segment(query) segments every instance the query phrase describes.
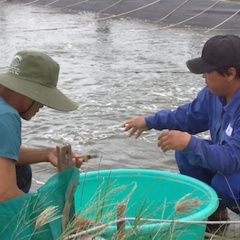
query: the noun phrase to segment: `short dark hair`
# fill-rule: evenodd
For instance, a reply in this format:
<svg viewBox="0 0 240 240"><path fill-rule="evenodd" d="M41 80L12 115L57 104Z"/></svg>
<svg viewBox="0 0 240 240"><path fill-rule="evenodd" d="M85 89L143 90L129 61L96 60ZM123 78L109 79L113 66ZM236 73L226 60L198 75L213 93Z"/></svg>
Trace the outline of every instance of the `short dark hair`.
<svg viewBox="0 0 240 240"><path fill-rule="evenodd" d="M240 78L240 65L234 65L236 66L232 65L234 66L228 66L230 67L226 66L217 68L216 70L220 75L225 76L223 75L228 75L228 69L231 68L231 67L236 69L236 77L239 78Z"/></svg>

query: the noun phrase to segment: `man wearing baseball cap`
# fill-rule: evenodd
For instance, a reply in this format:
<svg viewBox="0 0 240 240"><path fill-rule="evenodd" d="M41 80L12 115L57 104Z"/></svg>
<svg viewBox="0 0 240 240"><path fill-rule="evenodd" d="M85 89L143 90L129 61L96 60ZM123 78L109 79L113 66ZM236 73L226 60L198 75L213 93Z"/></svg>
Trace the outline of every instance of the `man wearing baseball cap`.
<svg viewBox="0 0 240 240"><path fill-rule="evenodd" d="M165 152L169 150L175 150L175 155L177 164L181 173L201 180L213 187L219 196L219 208L208 220L228 220L228 208L238 214L240 213L240 105L240 37L233 35L218 35L209 39L205 44L203 48L201 57L187 61L187 66L191 72L202 75L206 83L206 87L201 90L193 101L178 107L175 111L169 109L161 110L150 116L142 117L138 117L125 121L122 126L125 131L129 131L129 136L135 134L136 138L140 136L142 132L152 129L163 130L158 137L158 146ZM193 135L210 130L210 140L201 139Z"/></svg>
<svg viewBox="0 0 240 240"><path fill-rule="evenodd" d="M0 74L0 163L0 202L2 202L21 195L29 191L31 184L31 178L32 174L30 164L41 162L50 162L57 167L57 160L55 148L30 148L21 146L21 119L29 120L44 106L46 106L61 111L71 111L77 109L78 105L62 93L57 87L59 71L59 65L51 57L44 53L36 51L21 51L15 55L7 72ZM72 157L73 164L79 167L84 160L78 155L73 152Z"/></svg>

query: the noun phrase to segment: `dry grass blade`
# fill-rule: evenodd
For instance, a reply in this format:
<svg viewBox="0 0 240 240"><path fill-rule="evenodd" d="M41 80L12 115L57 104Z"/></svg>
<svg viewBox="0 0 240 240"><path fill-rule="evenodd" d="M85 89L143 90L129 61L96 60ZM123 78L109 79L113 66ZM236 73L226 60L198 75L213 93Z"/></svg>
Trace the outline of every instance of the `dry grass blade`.
<svg viewBox="0 0 240 240"><path fill-rule="evenodd" d="M51 206L47 208L42 212L40 214L37 218L35 226L35 229L37 229L44 225L53 221L57 219L62 217L62 215L56 215L57 213L58 207L56 206Z"/></svg>
<svg viewBox="0 0 240 240"><path fill-rule="evenodd" d="M79 232L84 231L82 230L86 227L94 226L98 226L102 224L101 223L94 221L93 221L89 219L83 218L80 216L76 214L75 215L76 226L77 232Z"/></svg>
<svg viewBox="0 0 240 240"><path fill-rule="evenodd" d="M198 197L192 198L193 199L188 199L186 198L190 196L190 194L187 194L182 197L182 198L178 200L175 206L175 210L179 212L187 213L191 213L189 212L194 208L199 207L201 204L201 202Z"/></svg>

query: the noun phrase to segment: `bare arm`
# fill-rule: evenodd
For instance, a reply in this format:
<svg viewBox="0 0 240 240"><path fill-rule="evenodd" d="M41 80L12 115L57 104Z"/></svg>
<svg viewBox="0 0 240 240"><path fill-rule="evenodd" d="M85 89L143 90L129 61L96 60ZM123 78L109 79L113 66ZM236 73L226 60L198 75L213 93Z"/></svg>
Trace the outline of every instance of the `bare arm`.
<svg viewBox="0 0 240 240"><path fill-rule="evenodd" d="M16 176L15 161L7 158L0 157L0 202L6 201L15 197L17 197L24 194L18 187L16 183Z"/></svg>
<svg viewBox="0 0 240 240"><path fill-rule="evenodd" d="M37 148L21 147L20 150L19 155L19 159L17 165L21 165L37 163L42 162L49 162L49 154L53 151L55 151L55 148Z"/></svg>
<svg viewBox="0 0 240 240"><path fill-rule="evenodd" d="M23 147L23 145L20 149L19 155L19 159L17 165L31 164L43 162L49 162L54 166L56 167L58 165L58 161L57 157L56 148L51 147L47 148L35 148ZM80 156L78 154L74 153L72 153L72 159L73 165L79 168L82 164L84 162L88 161L88 159Z"/></svg>

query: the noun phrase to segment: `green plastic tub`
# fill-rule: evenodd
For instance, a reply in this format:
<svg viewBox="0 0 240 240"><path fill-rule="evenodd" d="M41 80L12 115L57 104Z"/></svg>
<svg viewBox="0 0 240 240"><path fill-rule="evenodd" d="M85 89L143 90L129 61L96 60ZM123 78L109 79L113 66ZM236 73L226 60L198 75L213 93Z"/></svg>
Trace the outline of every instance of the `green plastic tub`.
<svg viewBox="0 0 240 240"><path fill-rule="evenodd" d="M194 223L196 221L204 221L218 208L218 198L214 190L204 183L193 178L176 173L154 170L132 169L117 169L113 170L105 170L83 173L81 173L79 183L75 195L75 210L81 217L90 219L103 224L108 223L117 219L117 213L116 209L119 202L126 204L125 218L135 218L135 221L129 220L125 221L124 234L127 239L154 239L158 240L163 239L200 240L204 239L206 224L202 223ZM117 228L117 224L112 224L93 234L95 234L105 239L122 239L116 236ZM165 221L160 223L146 221L142 221L138 218L151 219L161 219ZM168 220L189 221L193 223L178 223Z"/></svg>

